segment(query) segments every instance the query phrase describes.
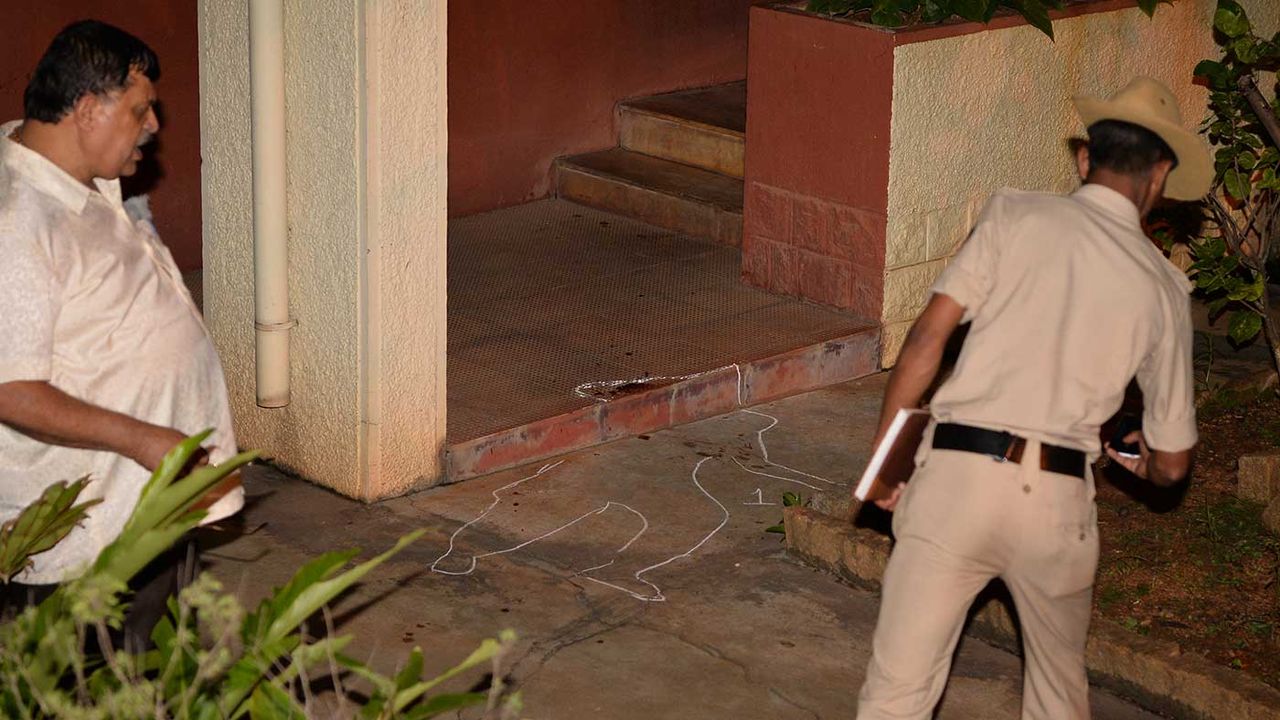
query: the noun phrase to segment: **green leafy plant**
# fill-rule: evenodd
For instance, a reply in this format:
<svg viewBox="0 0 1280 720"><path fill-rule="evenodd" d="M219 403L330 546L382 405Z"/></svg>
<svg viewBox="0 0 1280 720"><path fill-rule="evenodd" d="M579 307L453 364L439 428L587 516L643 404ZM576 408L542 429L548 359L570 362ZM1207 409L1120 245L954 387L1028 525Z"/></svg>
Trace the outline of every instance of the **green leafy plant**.
<svg viewBox="0 0 1280 720"><path fill-rule="evenodd" d="M64 538L83 518L88 508L101 501L94 500L79 504L73 504L89 481L87 477L70 484L63 482L56 483L45 490L40 499L26 508L17 516L0 527L0 582L7 583L16 575L31 564L31 556L49 549Z"/></svg>
<svg viewBox="0 0 1280 720"><path fill-rule="evenodd" d="M1050 10L1062 10L1066 5L1065 0L809 0L807 11L841 17L864 13L871 23L887 27L900 27L908 25L938 23L957 17L966 20L987 23L1002 9L1013 11L1023 16L1029 23L1050 37L1054 37ZM1153 15L1158 4L1172 0L1136 0L1136 4L1149 16Z"/></svg>
<svg viewBox="0 0 1280 720"><path fill-rule="evenodd" d="M788 491L783 493L782 498L782 503L784 507L791 507L803 505L803 499L798 494ZM786 532L784 523L781 519L777 524L766 528L766 532L772 533L776 533L784 535L784 541Z"/></svg>
<svg viewBox="0 0 1280 720"><path fill-rule="evenodd" d="M1280 67L1280 34L1268 40L1257 36L1244 10L1234 0L1219 0L1214 17L1215 36L1224 54L1218 60L1204 60L1195 67L1195 75L1204 79L1210 88L1210 114L1202 127L1215 147L1215 183L1206 201L1208 234L1192 243L1193 263L1188 271L1200 292L1209 302L1211 316L1229 315L1228 334L1234 343L1246 343L1262 333L1271 348L1273 360L1280 372L1280 330L1271 319L1267 290L1268 264L1275 250L1280 208L1280 124L1276 123L1280 104L1266 101L1257 86L1257 73Z"/></svg>
<svg viewBox="0 0 1280 720"><path fill-rule="evenodd" d="M170 602L170 617L161 620L151 636L156 648L137 655L112 648L109 629L121 627L129 579L196 526L205 513L194 507L209 490L256 456L244 452L224 463L182 473L208 432L186 439L171 451L146 485L119 538L102 551L84 575L57 588L47 599L0 625L0 716L14 718L167 719L224 720L244 717L269 720L313 717L312 680L319 674L330 678L334 691L330 700L364 719L427 718L478 704L503 717L519 712L519 697L503 684L501 662L515 641L510 631L485 641L458 665L434 678L423 679L423 655L417 647L396 677L386 677L342 653L351 636L309 637L303 626L334 599L423 533L410 533L381 555L344 570L359 550L327 553L302 566L290 581L249 612L212 577L204 574ZM0 572L9 578L26 566L32 554L48 549L66 536L92 503L74 504L87 481L53 486L0 531ZM427 695L446 681L470 669L491 665L493 680L486 691ZM347 689L344 679L362 687Z"/></svg>

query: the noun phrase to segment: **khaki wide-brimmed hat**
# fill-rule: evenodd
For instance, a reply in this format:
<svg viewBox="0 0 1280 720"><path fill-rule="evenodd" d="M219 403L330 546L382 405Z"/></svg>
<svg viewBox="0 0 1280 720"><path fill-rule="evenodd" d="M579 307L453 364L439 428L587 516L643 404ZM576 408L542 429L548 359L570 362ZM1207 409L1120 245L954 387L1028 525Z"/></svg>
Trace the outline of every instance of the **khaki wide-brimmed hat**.
<svg viewBox="0 0 1280 720"><path fill-rule="evenodd" d="M1184 127L1176 99L1170 90L1160 82L1148 77L1138 77L1107 99L1081 96L1074 97L1074 104L1086 127L1103 120L1115 120L1135 124L1151 131L1167 143L1177 157L1177 165L1167 178L1164 196L1177 200L1198 200L1209 191L1214 177L1213 163L1207 146L1197 133Z"/></svg>

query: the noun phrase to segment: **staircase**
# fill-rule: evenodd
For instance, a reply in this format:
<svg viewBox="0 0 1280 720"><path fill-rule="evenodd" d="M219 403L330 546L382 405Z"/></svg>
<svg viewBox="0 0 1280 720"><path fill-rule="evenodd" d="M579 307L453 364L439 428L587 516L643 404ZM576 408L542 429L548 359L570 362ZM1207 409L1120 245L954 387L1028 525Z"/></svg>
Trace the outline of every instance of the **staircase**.
<svg viewBox="0 0 1280 720"><path fill-rule="evenodd" d="M874 373L879 358L879 326L873 321L754 288L741 282L746 89L744 82L644 98L619 104L619 147L560 159L554 164L557 198L449 221L450 285L449 318L448 478L453 481L488 474L584 448L714 416ZM674 241L650 226L717 243Z"/></svg>
<svg viewBox="0 0 1280 720"><path fill-rule="evenodd" d="M561 198L633 218L674 231L731 246L742 244L743 173L745 149L746 81L661 95L620 103L620 146L607 150L562 158L556 162L556 193Z"/></svg>

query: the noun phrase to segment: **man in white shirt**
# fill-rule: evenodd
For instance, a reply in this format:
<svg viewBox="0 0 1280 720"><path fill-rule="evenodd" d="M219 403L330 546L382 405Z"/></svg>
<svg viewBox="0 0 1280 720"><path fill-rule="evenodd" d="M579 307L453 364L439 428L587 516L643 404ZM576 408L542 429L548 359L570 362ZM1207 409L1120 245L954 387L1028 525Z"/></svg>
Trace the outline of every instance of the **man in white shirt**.
<svg viewBox="0 0 1280 720"><path fill-rule="evenodd" d="M24 94L24 121L0 127L0 374L0 521L13 517L52 483L89 475L92 481L82 499L101 498L82 525L53 549L39 555L16 580L30 586L49 586L78 576L120 532L151 472L177 441L207 428L215 429L206 447L211 462L219 462L236 451L223 375L213 345L172 258L151 224L144 200L122 202L119 178L135 173L144 146L160 129L154 109L159 63L152 49L122 30L94 21L83 21L62 30L42 57ZM236 484L209 501L208 523L234 513L243 505L243 491ZM178 572L161 569L161 580Z"/></svg>

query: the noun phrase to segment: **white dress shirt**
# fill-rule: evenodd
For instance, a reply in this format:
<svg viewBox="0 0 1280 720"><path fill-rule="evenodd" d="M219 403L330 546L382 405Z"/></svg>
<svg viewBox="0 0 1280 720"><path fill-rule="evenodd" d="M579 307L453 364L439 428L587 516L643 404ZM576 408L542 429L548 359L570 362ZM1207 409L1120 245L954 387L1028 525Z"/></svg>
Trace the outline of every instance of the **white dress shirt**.
<svg viewBox="0 0 1280 720"><path fill-rule="evenodd" d="M144 198L122 202L119 181L95 180L96 191L79 182L38 153L8 139L19 123L0 126L0 382L43 381L82 401L190 435L211 427L215 431L205 443L215 464L237 451L223 374L215 349L170 253L157 236ZM33 558L33 565L15 578L22 583L57 583L78 576L120 532L150 474L134 461L115 453L48 445L0 424L0 522L12 518L54 482L92 478L81 499L102 498L82 524L54 548ZM238 488L211 507L206 524L236 513L243 505L243 490Z"/></svg>

